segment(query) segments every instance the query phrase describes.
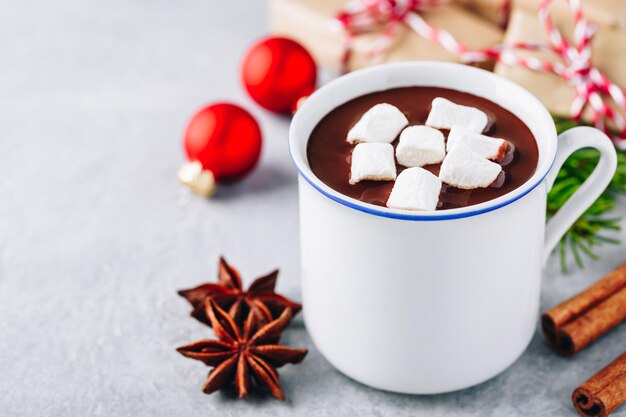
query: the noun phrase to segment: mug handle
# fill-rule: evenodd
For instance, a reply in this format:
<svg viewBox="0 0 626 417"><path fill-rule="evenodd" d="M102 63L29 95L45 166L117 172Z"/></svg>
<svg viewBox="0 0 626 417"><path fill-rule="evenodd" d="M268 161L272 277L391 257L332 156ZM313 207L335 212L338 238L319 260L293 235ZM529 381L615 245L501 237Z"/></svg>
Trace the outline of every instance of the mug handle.
<svg viewBox="0 0 626 417"><path fill-rule="evenodd" d="M617 157L615 148L608 136L598 129L587 127L574 127L559 135L555 162L546 177L547 192L551 190L561 167L572 153L583 148L594 148L600 151L600 160L592 173L564 205L548 222L546 227L544 251L544 265L551 252L570 227L596 200L608 186L617 168Z"/></svg>

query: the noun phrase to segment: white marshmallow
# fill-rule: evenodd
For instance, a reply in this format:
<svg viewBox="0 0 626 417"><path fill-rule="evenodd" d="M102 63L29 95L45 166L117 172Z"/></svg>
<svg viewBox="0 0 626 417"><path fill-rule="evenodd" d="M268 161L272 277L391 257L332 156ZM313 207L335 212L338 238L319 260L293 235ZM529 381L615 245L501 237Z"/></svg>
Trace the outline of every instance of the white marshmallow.
<svg viewBox="0 0 626 417"><path fill-rule="evenodd" d="M469 189L484 188L488 187L495 181L502 170L501 166L482 157L464 145L460 143L448 153L441 166L439 177L443 182L454 187L465 189Z"/></svg>
<svg viewBox="0 0 626 417"><path fill-rule="evenodd" d="M382 103L374 106L364 113L361 118L352 128L348 133L347 137L347 141L351 143L368 142L372 142L391 143L409 122L403 113L395 106L386 103Z"/></svg>
<svg viewBox="0 0 626 417"><path fill-rule="evenodd" d="M461 126L456 125L452 127L448 136L447 145L447 150L448 152L458 145L463 144L479 155L487 159L498 161L502 160L506 155L508 148L507 142L505 140L498 138L494 138L470 131Z"/></svg>
<svg viewBox="0 0 626 417"><path fill-rule="evenodd" d="M456 124L462 126L467 129L480 134L488 124L488 116L480 110L475 108L456 104L442 97L437 97L432 102L432 106L425 125L441 129L449 129Z"/></svg>
<svg viewBox="0 0 626 417"><path fill-rule="evenodd" d="M361 143L356 146L352 152L351 173L350 183L355 184L363 180L376 180L381 181L394 180L396 177L396 170L393 145L385 143Z"/></svg>
<svg viewBox="0 0 626 417"><path fill-rule="evenodd" d="M425 126L410 126L402 131L398 145L396 148L396 160L402 165L408 167L419 167L430 164L440 163L445 158L445 145L444 136L441 131Z"/></svg>
<svg viewBox="0 0 626 417"><path fill-rule="evenodd" d="M399 174L386 204L388 208L393 208L422 211L431 211L436 210L442 185L439 178L423 168L414 167L406 169Z"/></svg>

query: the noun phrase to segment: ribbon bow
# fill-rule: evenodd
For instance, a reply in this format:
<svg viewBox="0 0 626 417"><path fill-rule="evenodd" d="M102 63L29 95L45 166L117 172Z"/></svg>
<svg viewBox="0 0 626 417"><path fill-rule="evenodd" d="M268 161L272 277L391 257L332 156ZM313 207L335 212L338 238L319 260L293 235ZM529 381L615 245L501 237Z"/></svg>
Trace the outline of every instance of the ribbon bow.
<svg viewBox="0 0 626 417"><path fill-rule="evenodd" d="M575 19L574 39L572 43L568 42L554 24L549 12L548 7L553 0L542 0L539 7L539 18L548 34L549 42L520 42L510 45L501 45L498 57L499 61L507 65L524 67L533 70L554 73L562 78L575 88L576 96L570 108L571 117L575 120L579 120L587 107L591 110L593 125L611 135L606 121L611 120L618 130L618 136L613 138L620 148L626 148L626 123L621 114L617 112L607 104L606 98L611 97L619 107L626 108L626 96L623 89L608 79L606 75L592 65L592 55L591 42L596 32L596 28L587 21L583 14L580 0L569 0L569 4ZM542 60L535 57L524 57L514 54L514 50L542 50L551 52L560 58L560 62L551 62Z"/></svg>
<svg viewBox="0 0 626 417"><path fill-rule="evenodd" d="M400 24L404 23L424 38L439 44L465 62L473 60L471 52L465 45L458 41L448 32L434 27L429 24L418 13L449 2L452 0L352 0L347 5L336 17L346 33L346 41L342 61L342 66L345 70L349 62L355 37L367 33L379 30L383 31L381 35L368 53L370 58L383 55L391 45L397 34Z"/></svg>
<svg viewBox="0 0 626 417"><path fill-rule="evenodd" d="M452 36L449 32L435 27L426 22L419 13L444 4L449 3L453 0L351 0L336 18L345 31L346 39L341 63L344 73L347 68L352 51L354 39L360 35L379 30L384 31L367 54L370 59L384 54L390 47L397 34L400 24L404 23L422 37L438 44L456 56L464 63L480 62L496 58L501 50L472 50ZM500 27L505 28L508 23L511 7L511 0L502 0L500 15Z"/></svg>

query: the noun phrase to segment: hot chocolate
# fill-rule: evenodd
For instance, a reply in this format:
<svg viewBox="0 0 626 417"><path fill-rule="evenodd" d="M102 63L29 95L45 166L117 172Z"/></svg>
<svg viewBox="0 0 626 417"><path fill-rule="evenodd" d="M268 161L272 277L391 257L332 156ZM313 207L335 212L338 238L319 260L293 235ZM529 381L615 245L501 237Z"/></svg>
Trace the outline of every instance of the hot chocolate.
<svg viewBox="0 0 626 417"><path fill-rule="evenodd" d="M378 111L389 123L382 128L392 131L392 144L396 156L395 167L398 175L410 166L420 166L443 180L436 208L442 210L468 206L488 201L508 193L526 182L534 173L538 160L538 149L531 131L518 117L489 100L469 94L444 88L428 87L402 87L368 94L349 101L334 109L319 122L312 132L307 145L308 160L313 173L331 188L347 196L376 205L387 206L395 181L384 176L372 181L365 175L362 180L354 179L353 152L359 141L352 137L357 132L365 137L359 142L370 142L367 138L368 132L355 126L364 116L367 111L383 103L391 105ZM406 143L436 143L437 136L421 130L438 128L447 142L447 153L450 157L452 141L448 141L450 130L437 123L444 123L451 106L462 105L459 117L473 117L463 129L459 128L454 142L470 136L480 153L494 148L494 156L484 155L489 164L499 164L502 168L496 167L496 171L501 171L494 180L477 188L468 189L461 183L455 182L454 178L466 179L466 175L456 176L452 166L455 159L467 152L467 147L459 147L449 161L450 171L440 176L441 162L428 164L429 158L437 158L437 153L446 151L432 146L420 154L410 153L398 148L401 131L405 130ZM393 105L405 116L409 126L422 126L409 131L402 123L403 115L393 114ZM428 120L436 97L441 109ZM471 125L476 121L473 112L486 115L486 121ZM498 148L498 142L486 143L492 138L502 138L507 144ZM491 138L477 138L479 132ZM472 152L472 158L483 157ZM419 177L420 172L411 172Z"/></svg>

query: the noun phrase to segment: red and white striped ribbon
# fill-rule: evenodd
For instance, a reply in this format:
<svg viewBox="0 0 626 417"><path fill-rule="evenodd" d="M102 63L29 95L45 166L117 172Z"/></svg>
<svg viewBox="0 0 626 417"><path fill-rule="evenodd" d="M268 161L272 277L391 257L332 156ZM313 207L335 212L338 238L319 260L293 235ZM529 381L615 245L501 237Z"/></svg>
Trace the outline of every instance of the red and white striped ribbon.
<svg viewBox="0 0 626 417"><path fill-rule="evenodd" d="M463 56L469 49L453 37L449 32L433 27L422 18L419 13L434 7L451 2L451 0L351 0L347 5L336 17L343 27L346 34L346 42L342 60L342 64L345 70L349 62L354 39L359 35L381 29L382 33L369 52L370 58L383 55L391 45L397 33L399 27L403 22L424 38L440 44L444 48L457 56Z"/></svg>
<svg viewBox="0 0 626 417"><path fill-rule="evenodd" d="M569 0L569 4L575 19L575 26L573 42L568 42L554 24L549 12L548 8L553 0L542 0L539 7L539 18L543 25L549 38L549 42L519 42L514 44L504 45L493 49L488 53L506 65L523 67L532 70L553 73L561 77L575 88L576 93L575 98L570 108L570 115L575 120L579 120L587 107L591 110L593 125L611 135L612 133L607 125L607 121L611 121L617 130L617 135L613 135L616 146L626 150L626 122L621 114L610 107L606 100L610 97L621 108L626 109L626 95L624 90L612 81L592 64L592 56L591 41L596 31L595 27L586 20L583 13L580 0ZM538 50L549 51L561 59L557 62L546 61L535 57L525 57L515 53L520 50Z"/></svg>
<svg viewBox="0 0 626 417"><path fill-rule="evenodd" d="M449 3L453 0L351 0L341 12L337 15L337 19L346 33L346 41L342 61L342 65L345 70L349 62L354 40L357 36L377 30L382 30L382 34L368 53L370 58L384 55L392 44L400 24L404 23L422 37L440 45L466 63L493 59L494 50L482 51L472 50L452 36L449 32L435 27L426 22L419 13L444 4ZM511 7L511 0L503 0L501 4L500 17L500 24L503 28L507 25Z"/></svg>
<svg viewBox="0 0 626 417"><path fill-rule="evenodd" d="M504 44L482 50L473 50L453 37L449 32L432 26L421 17L420 12L450 2L450 0L351 0L337 18L345 30L346 42L342 63L345 69L349 61L354 39L359 35L377 30L382 30L382 34L369 53L370 57L383 55L391 45L397 33L400 24L404 23L424 38L436 43L455 55L462 62L467 63L497 60L507 65L524 67L533 70L553 73L561 77L576 88L576 96L571 107L571 117L578 121L587 107L591 109L593 122L596 127L610 133L606 122L610 119L619 132L614 142L621 148L626 149L626 122L620 113L613 110L607 103L605 99L610 96L619 107L626 109L626 95L623 89L609 80L607 76L592 65L591 58L591 43L595 30L584 17L579 0L568 0L575 19L574 42L570 44L562 35L554 24L548 10L552 0L542 0L539 7L539 17L549 37L549 42L527 41ZM521 50L538 50L549 51L561 58L559 62L545 61L535 57L525 57L515 53ZM505 0L503 14L507 18L511 0Z"/></svg>

